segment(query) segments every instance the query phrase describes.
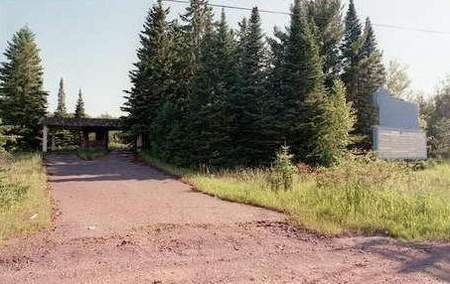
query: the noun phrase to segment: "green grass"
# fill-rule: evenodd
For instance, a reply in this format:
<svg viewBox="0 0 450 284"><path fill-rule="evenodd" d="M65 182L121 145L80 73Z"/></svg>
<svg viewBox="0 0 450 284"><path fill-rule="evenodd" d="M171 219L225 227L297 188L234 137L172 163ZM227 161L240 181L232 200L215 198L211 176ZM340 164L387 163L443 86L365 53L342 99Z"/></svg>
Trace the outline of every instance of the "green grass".
<svg viewBox="0 0 450 284"><path fill-rule="evenodd" d="M171 166L147 155L143 154L143 158L150 163L180 177L201 191L227 200L275 209L286 213L301 226L314 231L327 234L341 234L346 233L369 234L382 233L394 237L412 240L450 240L450 161L430 166L424 170L415 171L405 163L379 161L367 158L352 159L338 167L327 169L319 169L311 173L302 173L295 177L293 190L284 191L273 191L269 181L270 171L263 169L250 169L209 173L196 172Z"/></svg>
<svg viewBox="0 0 450 284"><path fill-rule="evenodd" d="M51 219L51 202L47 187L47 179L45 171L42 164L42 157L38 154L21 154L14 157L0 160L1 171L0 208L0 240L21 234L27 234L49 226Z"/></svg>
<svg viewBox="0 0 450 284"><path fill-rule="evenodd" d="M94 160L100 157L104 156L109 152L105 149L101 148L89 148L87 149L79 149L78 151L78 155L80 158L80 159L89 161Z"/></svg>

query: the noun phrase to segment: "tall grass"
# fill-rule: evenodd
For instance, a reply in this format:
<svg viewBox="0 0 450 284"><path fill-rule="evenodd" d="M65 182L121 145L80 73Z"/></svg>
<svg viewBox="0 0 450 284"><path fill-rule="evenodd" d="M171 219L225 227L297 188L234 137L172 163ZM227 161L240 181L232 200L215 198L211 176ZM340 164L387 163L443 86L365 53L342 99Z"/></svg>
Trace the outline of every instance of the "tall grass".
<svg viewBox="0 0 450 284"><path fill-rule="evenodd" d="M368 158L351 159L338 167L326 169L318 169L313 172L301 173L295 177L293 189L284 191L274 191L271 186L269 169L250 169L218 172L214 173L198 172L173 167L146 155L142 155L147 161L174 174L178 175L201 191L227 200L266 207L284 212L300 225L317 232L330 234L355 233L370 234L381 233L400 238L420 240L450 240L450 162L441 163L424 170L414 171L405 163L379 161Z"/></svg>
<svg viewBox="0 0 450 284"><path fill-rule="evenodd" d="M45 171L42 165L42 157L38 154L21 154L9 159L2 159L0 163L2 179L0 181L1 185L0 196L0 241L15 235L29 233L48 226L51 220L51 204L49 194L47 190L47 180Z"/></svg>

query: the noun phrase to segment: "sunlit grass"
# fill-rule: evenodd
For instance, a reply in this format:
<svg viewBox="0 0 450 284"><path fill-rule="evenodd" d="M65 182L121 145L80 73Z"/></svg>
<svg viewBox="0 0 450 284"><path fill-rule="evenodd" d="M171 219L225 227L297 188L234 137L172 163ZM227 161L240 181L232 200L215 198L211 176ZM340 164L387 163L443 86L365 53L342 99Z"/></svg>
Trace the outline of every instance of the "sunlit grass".
<svg viewBox="0 0 450 284"><path fill-rule="evenodd" d="M2 183L6 184L11 187L19 187L25 189L24 194L13 198L14 202L6 204L0 204L0 240L17 235L30 233L49 226L51 219L51 205L50 198L47 187L47 179L45 171L42 164L42 157L38 154L21 154L11 159L5 160L1 163L3 179Z"/></svg>
<svg viewBox="0 0 450 284"><path fill-rule="evenodd" d="M381 233L400 238L420 240L450 240L450 162L445 162L420 171L414 171L404 163L378 161L367 159L350 160L339 167L328 169L319 169L312 173L302 173L296 177L293 189L288 191L273 191L268 181L269 171L262 169L253 169L208 173L176 168L143 154L146 161L181 177L201 191L227 200L270 208L284 212L300 225L314 231L329 234L355 233L370 234Z"/></svg>

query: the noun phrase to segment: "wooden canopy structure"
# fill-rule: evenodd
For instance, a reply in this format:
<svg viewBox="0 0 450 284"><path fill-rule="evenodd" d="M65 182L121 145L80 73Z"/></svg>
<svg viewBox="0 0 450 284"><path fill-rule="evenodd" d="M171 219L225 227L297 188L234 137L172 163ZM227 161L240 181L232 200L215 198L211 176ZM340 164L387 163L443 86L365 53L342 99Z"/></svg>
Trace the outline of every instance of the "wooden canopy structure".
<svg viewBox="0 0 450 284"><path fill-rule="evenodd" d="M122 130L120 119L87 118L71 118L49 117L44 117L40 123L42 125L43 131L42 150L44 153L48 151L48 134L50 129L78 130L80 134L80 148L101 147L108 148L108 132L114 130ZM89 139L89 133L95 133L95 140L91 141Z"/></svg>

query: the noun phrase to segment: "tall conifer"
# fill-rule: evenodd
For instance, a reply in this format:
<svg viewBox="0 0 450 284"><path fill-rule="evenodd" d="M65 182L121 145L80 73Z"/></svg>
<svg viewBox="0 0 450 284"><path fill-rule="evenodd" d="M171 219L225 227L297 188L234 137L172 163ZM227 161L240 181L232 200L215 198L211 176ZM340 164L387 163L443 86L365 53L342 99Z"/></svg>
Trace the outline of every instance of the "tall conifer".
<svg viewBox="0 0 450 284"><path fill-rule="evenodd" d="M234 36L226 22L224 10L222 12L220 21L216 25L216 30L208 29L202 41L202 45L200 57L200 66L197 74L194 80L194 96L192 114L193 135L195 159L197 163L206 164L214 166L223 166L230 163L232 150L231 128L233 117L231 111L231 96L234 85L235 68L234 60L236 45L234 40Z"/></svg>
<svg viewBox="0 0 450 284"><path fill-rule="evenodd" d="M248 23L242 22L241 27L238 59L239 69L239 75L237 87L234 100L234 110L236 114L236 120L235 139L237 151L242 164L254 164L268 158L264 155L267 154L265 142L261 128L261 123L265 114L264 109L264 102L266 94L265 88L267 73L267 54L263 32L261 26L261 19L257 6L252 11Z"/></svg>
<svg viewBox="0 0 450 284"><path fill-rule="evenodd" d="M54 114L57 117L63 117L67 116L66 101L66 96L64 88L64 83L63 78L61 78L59 84L58 97L58 101L56 110Z"/></svg>
<svg viewBox="0 0 450 284"><path fill-rule="evenodd" d="M140 46L137 51L138 60L134 65L134 69L130 73L130 78L132 85L131 90L127 92L126 102L122 109L129 114L123 121L128 128L128 134L132 137L143 134L145 146L148 147L147 141L151 140L149 136L151 135L151 125L157 116L161 101L161 97L165 94L168 87L170 78L172 46L172 37L170 31L170 23L166 20L169 10L164 8L160 0L150 9L140 36Z"/></svg>
<svg viewBox="0 0 450 284"><path fill-rule="evenodd" d="M319 114L312 113L315 111L314 105L317 104L324 90L324 75L322 69L322 63L320 55L320 50L312 27L313 23L309 19L306 14L301 0L296 0L292 9L291 21L287 33L286 47L284 63L284 90L282 91L284 98L284 110L282 119L285 126L284 133L286 139L286 143L292 147L292 151L296 154L298 158L304 158L306 154L304 149L309 142L308 140L315 125L310 121Z"/></svg>
<svg viewBox="0 0 450 284"><path fill-rule="evenodd" d="M361 59L358 70L357 81L357 95L353 98L353 103L358 112L358 119L355 127L356 127L357 132L369 137L371 136L372 128L377 122L376 111L373 102L373 95L385 82L386 74L384 66L382 62L382 54L377 45L374 31L369 18L367 18L363 35L363 42L360 53Z"/></svg>
<svg viewBox="0 0 450 284"><path fill-rule="evenodd" d="M308 13L317 28L317 35L320 48L320 53L323 58L323 71L326 77L326 83L327 87L332 87L335 80L339 79L341 71L340 50L339 50L343 35L343 27L342 4L341 0L315 0L307 2Z"/></svg>
<svg viewBox="0 0 450 284"><path fill-rule="evenodd" d="M0 87L1 91L0 106L0 117L3 123L9 125L14 126L14 134L19 137L18 142L21 147L26 148L36 148L39 143L38 137L40 128L38 125L40 119L45 116L47 104L47 94L43 89L43 70L39 54L39 50L35 41L35 35L27 26L15 33L11 41L7 43L7 47L4 53L6 61L1 63L0 72Z"/></svg>
<svg viewBox="0 0 450 284"><path fill-rule="evenodd" d="M82 118L86 117L85 108L85 104L82 95L82 90L80 89L78 93L78 97L75 109L74 116L76 118Z"/></svg>

